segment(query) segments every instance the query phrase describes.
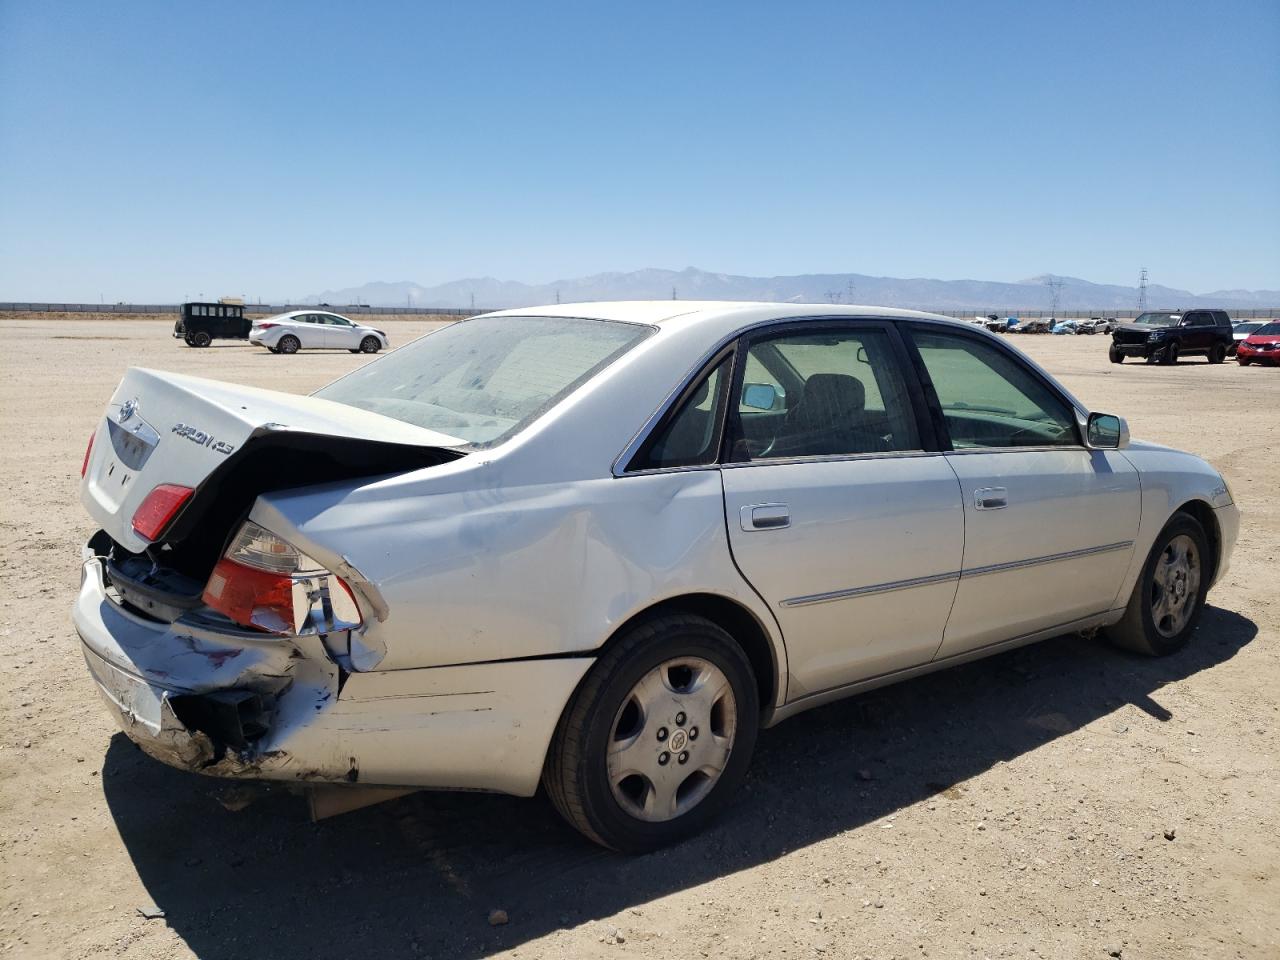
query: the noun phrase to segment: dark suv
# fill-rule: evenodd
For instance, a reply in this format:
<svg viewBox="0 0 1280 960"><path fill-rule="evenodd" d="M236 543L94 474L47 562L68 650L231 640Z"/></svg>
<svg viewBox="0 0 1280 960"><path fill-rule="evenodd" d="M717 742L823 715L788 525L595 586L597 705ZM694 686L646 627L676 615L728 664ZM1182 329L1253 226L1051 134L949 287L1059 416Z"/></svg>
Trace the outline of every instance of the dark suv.
<svg viewBox="0 0 1280 960"><path fill-rule="evenodd" d="M1221 363L1234 343L1231 322L1225 311L1198 309L1183 312L1157 311L1143 313L1132 322L1119 325L1115 328L1109 354L1112 363L1122 363L1125 357L1142 357L1149 362L1176 363L1179 357L1190 355L1206 355L1210 363Z"/></svg>

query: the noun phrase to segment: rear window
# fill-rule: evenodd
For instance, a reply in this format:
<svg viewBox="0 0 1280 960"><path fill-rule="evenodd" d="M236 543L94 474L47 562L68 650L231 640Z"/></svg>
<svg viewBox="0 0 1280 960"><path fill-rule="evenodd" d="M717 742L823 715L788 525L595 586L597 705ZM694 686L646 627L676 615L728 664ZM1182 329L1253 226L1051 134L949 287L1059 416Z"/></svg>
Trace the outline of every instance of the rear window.
<svg viewBox="0 0 1280 960"><path fill-rule="evenodd" d="M630 323L562 317L491 317L458 322L411 343L319 390L315 396L357 407L456 437L477 448L494 445L512 436L649 335L653 328Z"/></svg>

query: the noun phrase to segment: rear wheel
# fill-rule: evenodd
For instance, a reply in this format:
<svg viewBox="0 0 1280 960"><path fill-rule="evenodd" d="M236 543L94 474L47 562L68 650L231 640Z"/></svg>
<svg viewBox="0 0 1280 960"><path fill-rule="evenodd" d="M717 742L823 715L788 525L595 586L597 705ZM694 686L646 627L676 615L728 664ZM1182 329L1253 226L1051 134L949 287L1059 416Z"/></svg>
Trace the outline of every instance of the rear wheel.
<svg viewBox="0 0 1280 960"><path fill-rule="evenodd" d="M745 776L758 731L759 707L756 683L744 652L724 630L702 617L678 614L659 617L634 627L616 641L590 671L564 711L550 748L542 782L560 815L591 840L620 851L641 852L676 842L697 831L725 805Z"/></svg>
<svg viewBox="0 0 1280 960"><path fill-rule="evenodd" d="M1209 363L1214 364L1219 364L1223 362L1227 353L1226 347L1220 343L1212 346L1209 351L1208 358Z"/></svg>
<svg viewBox="0 0 1280 960"><path fill-rule="evenodd" d="M362 339L360 346L360 352L372 354L379 351L381 344L377 337L370 335Z"/></svg>
<svg viewBox="0 0 1280 960"><path fill-rule="evenodd" d="M1124 354L1114 345L1112 345L1109 350L1109 357L1111 362L1114 363L1119 364L1124 362Z"/></svg>
<svg viewBox="0 0 1280 960"><path fill-rule="evenodd" d="M290 335L285 335L278 341L276 349L278 353L289 354L294 354L300 349L300 342L297 337Z"/></svg>
<svg viewBox="0 0 1280 960"><path fill-rule="evenodd" d="M1162 656L1176 652L1187 644L1201 614L1208 589L1210 572L1207 538L1199 522L1187 514L1177 513L1158 537L1138 579L1122 619L1104 632L1115 643L1131 650L1153 656Z"/></svg>

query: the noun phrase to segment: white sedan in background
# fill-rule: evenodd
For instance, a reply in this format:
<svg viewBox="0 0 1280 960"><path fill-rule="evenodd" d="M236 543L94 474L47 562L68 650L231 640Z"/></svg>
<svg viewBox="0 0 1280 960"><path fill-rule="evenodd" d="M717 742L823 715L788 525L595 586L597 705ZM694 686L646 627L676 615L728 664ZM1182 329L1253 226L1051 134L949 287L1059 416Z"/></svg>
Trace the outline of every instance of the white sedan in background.
<svg viewBox="0 0 1280 960"><path fill-rule="evenodd" d="M346 349L353 353L374 353L389 347L389 340L384 331L356 323L345 317L329 312L313 310L296 310L254 321L249 336L252 344L266 347L274 353L294 354L301 349Z"/></svg>
<svg viewBox="0 0 1280 960"><path fill-rule="evenodd" d="M101 530L87 543L74 617L88 667L122 729L150 755L184 769L231 777L534 794L541 782L558 810L587 837L618 850L647 850L691 834L741 787L759 729L841 697L1071 631L1102 630L1111 641L1145 655L1176 655L1193 637L1208 591L1227 569L1240 517L1219 471L1194 455L1133 440L1120 417L1090 410L1001 336L931 314L855 306L660 302L553 306L487 315L446 326L305 397L133 368L112 397L83 462L82 501Z"/></svg>

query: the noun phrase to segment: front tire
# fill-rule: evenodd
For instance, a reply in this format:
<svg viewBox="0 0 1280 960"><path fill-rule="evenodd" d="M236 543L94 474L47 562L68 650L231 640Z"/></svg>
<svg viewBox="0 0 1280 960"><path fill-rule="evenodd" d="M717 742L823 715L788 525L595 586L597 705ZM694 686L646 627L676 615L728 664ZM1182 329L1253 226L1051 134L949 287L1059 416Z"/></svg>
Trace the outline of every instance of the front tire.
<svg viewBox="0 0 1280 960"><path fill-rule="evenodd" d="M1177 343L1171 343L1164 351L1161 362L1168 365L1177 365L1179 356L1179 349Z"/></svg>
<svg viewBox="0 0 1280 960"><path fill-rule="evenodd" d="M674 613L639 623L614 642L582 681L562 715L548 753L542 781L557 811L574 827L594 842L624 852L643 852L674 843L698 831L721 810L744 779L757 736L760 710L755 679L745 654L728 633L703 617Z"/></svg>
<svg viewBox="0 0 1280 960"><path fill-rule="evenodd" d="M381 347L381 344L377 337L370 335L362 339L360 346L360 352L370 354L377 353Z"/></svg>
<svg viewBox="0 0 1280 960"><path fill-rule="evenodd" d="M298 338L292 335L284 335L278 342L276 346L276 352L284 354L293 354L297 353L301 346Z"/></svg>
<svg viewBox="0 0 1280 960"><path fill-rule="evenodd" d="M1252 362L1252 358L1240 357L1238 355L1237 360L1240 366L1249 366Z"/></svg>
<svg viewBox="0 0 1280 960"><path fill-rule="evenodd" d="M208 332L202 331L198 331L190 336L188 342L192 346L198 348L205 348L210 346L212 338Z"/></svg>
<svg viewBox="0 0 1280 960"><path fill-rule="evenodd" d="M1120 364L1124 362L1124 354L1116 346L1112 345L1109 350L1109 357L1111 363Z"/></svg>
<svg viewBox="0 0 1280 960"><path fill-rule="evenodd" d="M1211 570L1207 538L1201 524L1188 514L1177 512L1162 531L1146 561L1121 620L1105 630L1106 636L1115 644L1148 656L1165 656L1176 652L1186 646L1202 612L1209 585Z"/></svg>

